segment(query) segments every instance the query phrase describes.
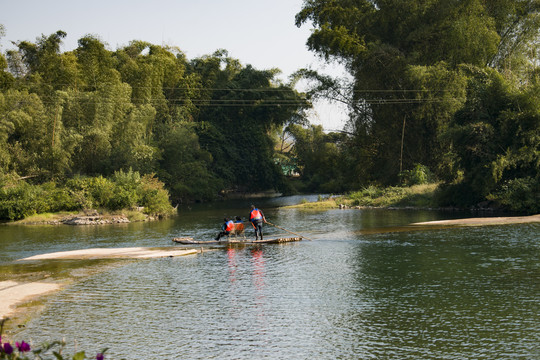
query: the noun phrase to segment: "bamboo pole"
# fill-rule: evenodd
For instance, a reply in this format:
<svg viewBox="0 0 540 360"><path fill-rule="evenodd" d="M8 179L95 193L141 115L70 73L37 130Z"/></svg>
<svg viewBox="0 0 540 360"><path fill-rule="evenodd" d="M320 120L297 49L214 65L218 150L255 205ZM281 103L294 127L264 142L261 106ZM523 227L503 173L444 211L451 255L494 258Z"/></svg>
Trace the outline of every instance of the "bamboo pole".
<svg viewBox="0 0 540 360"><path fill-rule="evenodd" d="M271 223L266 221L266 223L270 225L285 231L298 236L302 238L304 238L311 241L312 239L309 238L304 236L291 231L283 228Z"/></svg>

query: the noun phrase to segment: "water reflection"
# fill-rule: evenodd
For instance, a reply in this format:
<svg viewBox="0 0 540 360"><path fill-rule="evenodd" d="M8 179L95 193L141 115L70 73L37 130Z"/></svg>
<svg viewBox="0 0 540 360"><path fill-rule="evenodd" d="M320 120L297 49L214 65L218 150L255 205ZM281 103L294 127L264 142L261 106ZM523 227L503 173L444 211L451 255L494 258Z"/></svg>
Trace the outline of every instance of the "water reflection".
<svg viewBox="0 0 540 360"><path fill-rule="evenodd" d="M264 336L268 327L265 316L265 309L266 305L265 298L265 265L263 256L263 252L260 248L251 250L253 269L253 281L255 288L255 297L254 301L257 312L256 315L257 317L258 331L260 335Z"/></svg>
<svg viewBox="0 0 540 360"><path fill-rule="evenodd" d="M262 249L247 249L239 250L235 248L226 249L228 261L229 279L230 284L228 292L231 304L232 316L237 318L241 315L236 312L240 311L246 306L252 308L257 321L257 332L263 335L267 328L265 317L266 297L265 290L265 262ZM241 274L237 274L239 265L237 261L238 256L245 256L246 252L251 255L251 263L250 270L243 269ZM238 288L243 285L239 283L239 276L241 281L246 275L250 275L253 288L253 290L245 294ZM239 251L245 254L238 254Z"/></svg>

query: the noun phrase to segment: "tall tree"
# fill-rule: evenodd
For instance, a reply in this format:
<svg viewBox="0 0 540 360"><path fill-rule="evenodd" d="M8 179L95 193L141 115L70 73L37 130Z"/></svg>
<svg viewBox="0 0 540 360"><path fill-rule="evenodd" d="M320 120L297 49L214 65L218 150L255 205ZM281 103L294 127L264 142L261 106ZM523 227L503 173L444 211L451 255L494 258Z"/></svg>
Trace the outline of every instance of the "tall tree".
<svg viewBox="0 0 540 360"><path fill-rule="evenodd" d="M158 46L140 41L133 41L127 46L112 52L97 36L87 35L79 39L76 50L62 53L59 48L66 33L59 31L51 35L38 38L35 43L21 42L0 61L3 70L8 67L12 83L0 93L0 172L38 175L40 180L77 175L109 175L121 170L145 174L156 173L162 177L176 199L208 199L224 188L239 188L247 191L274 188L280 184L281 174L274 161L274 145L272 133L285 124L302 119L304 109L309 106L304 96L276 79L277 70L257 70L250 66L244 66L222 49L214 54L189 61L178 48Z"/></svg>
<svg viewBox="0 0 540 360"><path fill-rule="evenodd" d="M306 0L301 11L296 16L296 25L311 23L315 27L307 42L308 47L325 58L336 60L344 64L353 76L354 85L351 97L351 108L360 110L351 116L350 130L359 131L353 135L367 143L363 148L369 150L369 161L364 161L377 181L387 183L396 183L398 172L421 162L440 171L448 167L437 165L451 149L441 136L453 114L464 102L467 82L463 66L482 68L509 56L509 47L502 43L508 41L513 44L531 44L532 39L538 40L538 0L498 1L488 2L481 0L413 0L409 1L389 0Z"/></svg>
<svg viewBox="0 0 540 360"><path fill-rule="evenodd" d="M522 91L495 71L477 72L468 85L470 93L464 107L457 112L448 133L452 140L459 158L459 164L464 174L464 180L461 189L477 200L482 200L489 194L497 192L512 183L523 181L529 183L529 189L523 193L536 204L540 196L537 190L540 186L540 108L540 93L538 83Z"/></svg>
<svg viewBox="0 0 540 360"><path fill-rule="evenodd" d="M339 165L344 139L344 135L336 133L324 134L322 126L312 125L306 128L296 124L288 126L288 130L296 140L292 151L298 159L297 163L301 174L306 182L308 191L341 192L350 188L345 183L342 171L344 167Z"/></svg>

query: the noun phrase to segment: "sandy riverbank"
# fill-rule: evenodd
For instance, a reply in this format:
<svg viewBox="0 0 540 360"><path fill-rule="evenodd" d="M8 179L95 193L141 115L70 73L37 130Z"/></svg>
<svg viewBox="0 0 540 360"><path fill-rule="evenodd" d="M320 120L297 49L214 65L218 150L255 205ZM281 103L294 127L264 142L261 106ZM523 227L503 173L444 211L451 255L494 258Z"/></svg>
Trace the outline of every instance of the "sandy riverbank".
<svg viewBox="0 0 540 360"><path fill-rule="evenodd" d="M173 247L157 248L131 247L133 248L99 248L41 254L18 260L18 262L60 259L78 260L99 259L143 259L167 257L175 257L195 254L199 252L197 249L181 249ZM27 283L12 281L2 281L0 284L0 318L17 317L20 306L42 296L47 295L62 289L65 284L48 281L36 281Z"/></svg>
<svg viewBox="0 0 540 360"><path fill-rule="evenodd" d="M23 303L40 296L48 294L61 289L63 285L55 283L37 282L25 283L21 283L13 281L2 281L0 284L0 319L12 316L16 311L16 306Z"/></svg>
<svg viewBox="0 0 540 360"><path fill-rule="evenodd" d="M527 216L507 217L494 217L474 218L470 218L449 220L445 220L422 222L414 223L410 225L417 226L474 226L497 225L515 224L528 223L540 223L540 214L536 215Z"/></svg>
<svg viewBox="0 0 540 360"><path fill-rule="evenodd" d="M113 258L122 259L140 259L166 257L172 257L196 254L199 250L191 249L165 248L155 248L133 247L131 248L97 248L59 252L37 255L18 260L19 261L47 260L56 259L108 259Z"/></svg>

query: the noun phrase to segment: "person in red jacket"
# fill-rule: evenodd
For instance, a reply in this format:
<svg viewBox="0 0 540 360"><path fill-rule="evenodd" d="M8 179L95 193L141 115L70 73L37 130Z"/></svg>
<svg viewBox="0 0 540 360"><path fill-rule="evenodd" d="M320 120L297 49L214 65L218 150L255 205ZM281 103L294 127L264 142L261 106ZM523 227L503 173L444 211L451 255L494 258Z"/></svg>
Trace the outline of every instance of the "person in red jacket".
<svg viewBox="0 0 540 360"><path fill-rule="evenodd" d="M255 236L257 241L259 237L259 235L261 240L263 240L263 236L262 227L263 222L266 223L266 220L264 215L262 211L257 208L253 205L251 205L251 210L249 215L249 219L253 226L255 230Z"/></svg>
<svg viewBox="0 0 540 360"><path fill-rule="evenodd" d="M227 218L224 218L224 223L222 226L221 231L217 236L215 240L220 241L220 239L221 237L229 235L229 233L233 230L235 226L233 221Z"/></svg>

